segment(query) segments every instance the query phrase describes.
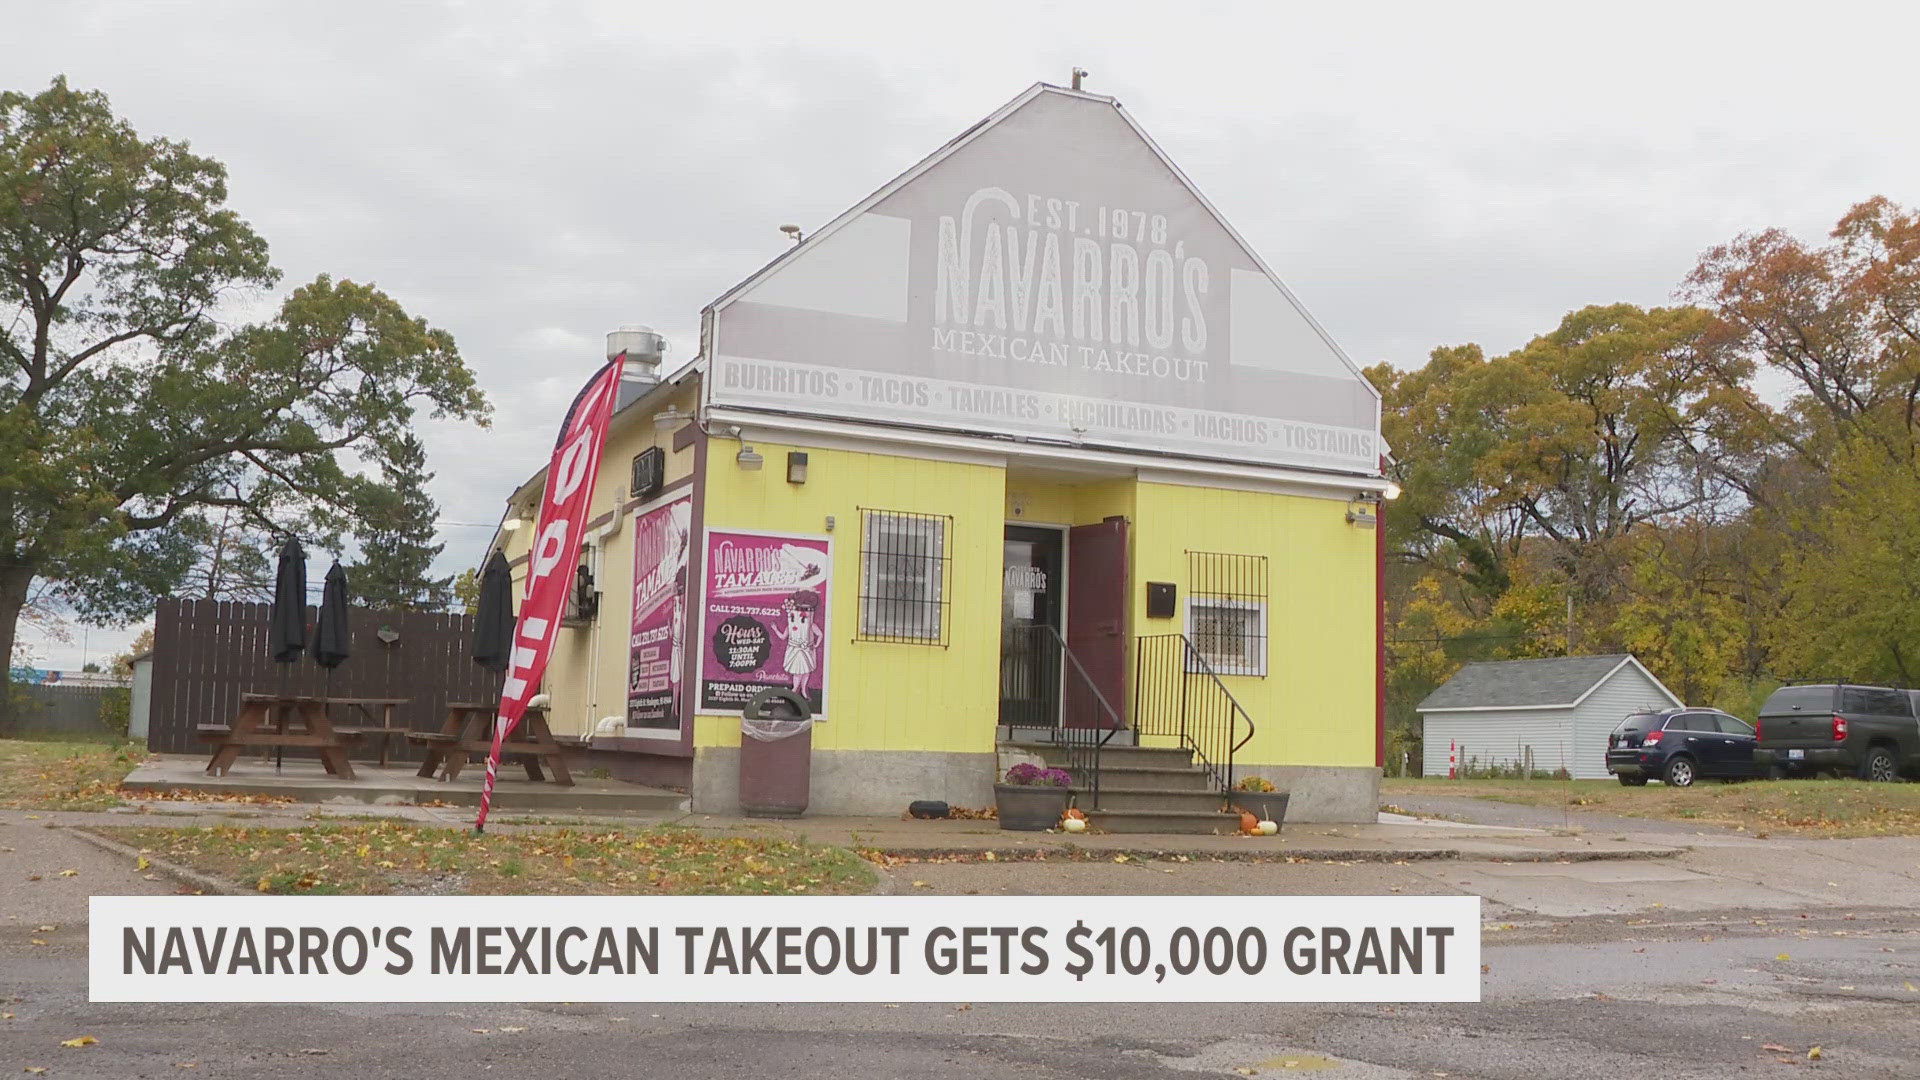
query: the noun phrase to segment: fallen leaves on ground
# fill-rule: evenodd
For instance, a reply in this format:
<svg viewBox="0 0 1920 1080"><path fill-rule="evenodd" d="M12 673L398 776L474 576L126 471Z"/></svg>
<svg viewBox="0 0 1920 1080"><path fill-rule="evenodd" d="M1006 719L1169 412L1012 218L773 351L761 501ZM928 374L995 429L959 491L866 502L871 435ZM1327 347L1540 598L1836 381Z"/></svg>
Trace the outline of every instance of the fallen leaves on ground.
<svg viewBox="0 0 1920 1080"><path fill-rule="evenodd" d="M387 820L364 823L315 823L292 827L232 825L174 828L147 826L94 830L153 854L270 894L388 894L455 889L464 894L730 894L753 895L860 893L871 888L871 869L847 851L764 834L720 833L681 827L517 829L476 836L469 830Z"/></svg>
<svg viewBox="0 0 1920 1080"><path fill-rule="evenodd" d="M119 793L125 797L143 801L201 802L267 806L292 804L297 801L293 796L287 795L181 788L173 788L161 790L124 790Z"/></svg>
<svg viewBox="0 0 1920 1080"><path fill-rule="evenodd" d="M67 1048L80 1048L95 1045L99 1042L94 1036L84 1035L72 1039L61 1041L60 1046Z"/></svg>
<svg viewBox="0 0 1920 1080"><path fill-rule="evenodd" d="M146 758L145 750L130 744L87 743L0 739L0 807L56 810L100 810L121 803L118 786L122 778Z"/></svg>

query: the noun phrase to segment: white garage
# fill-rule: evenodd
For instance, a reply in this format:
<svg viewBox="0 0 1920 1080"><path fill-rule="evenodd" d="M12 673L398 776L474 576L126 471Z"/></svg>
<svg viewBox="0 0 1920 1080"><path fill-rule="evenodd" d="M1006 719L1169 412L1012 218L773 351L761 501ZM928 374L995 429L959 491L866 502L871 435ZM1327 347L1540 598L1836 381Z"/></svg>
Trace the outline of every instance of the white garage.
<svg viewBox="0 0 1920 1080"><path fill-rule="evenodd" d="M1423 774L1446 777L1453 768L1521 767L1550 772L1564 767L1576 779L1606 779L1605 756L1608 734L1631 712L1682 707L1683 703L1630 654L1469 663L1416 707L1423 720Z"/></svg>

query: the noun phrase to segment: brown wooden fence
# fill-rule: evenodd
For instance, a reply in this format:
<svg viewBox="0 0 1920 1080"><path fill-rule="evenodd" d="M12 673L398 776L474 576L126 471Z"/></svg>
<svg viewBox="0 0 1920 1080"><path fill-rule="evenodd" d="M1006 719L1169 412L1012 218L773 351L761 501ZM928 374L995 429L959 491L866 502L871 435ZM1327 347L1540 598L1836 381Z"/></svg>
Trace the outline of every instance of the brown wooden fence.
<svg viewBox="0 0 1920 1080"><path fill-rule="evenodd" d="M195 725L227 722L239 711L241 694L249 692L410 699L396 711L394 726L418 730L438 730L448 701L482 701L498 698L499 676L471 662L472 619L468 615L352 609L350 658L329 673L305 654L298 663L276 664L267 651L269 605L167 598L157 605L148 745L155 752L202 753L207 747L196 738ZM396 760L419 760L419 751L401 739L391 741ZM335 706L336 722L364 724L357 711ZM379 638L382 627L396 632L391 644ZM308 607L309 629L317 612Z"/></svg>

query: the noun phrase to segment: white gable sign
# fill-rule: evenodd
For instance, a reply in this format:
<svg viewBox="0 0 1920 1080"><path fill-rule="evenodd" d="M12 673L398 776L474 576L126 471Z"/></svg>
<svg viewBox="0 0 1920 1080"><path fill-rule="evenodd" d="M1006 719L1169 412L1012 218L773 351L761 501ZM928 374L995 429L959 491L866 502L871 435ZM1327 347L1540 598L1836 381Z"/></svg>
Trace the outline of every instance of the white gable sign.
<svg viewBox="0 0 1920 1080"><path fill-rule="evenodd" d="M714 404L1366 474L1378 474L1378 396L1359 372L1116 105L1108 99L1037 87L710 308L710 400Z"/></svg>

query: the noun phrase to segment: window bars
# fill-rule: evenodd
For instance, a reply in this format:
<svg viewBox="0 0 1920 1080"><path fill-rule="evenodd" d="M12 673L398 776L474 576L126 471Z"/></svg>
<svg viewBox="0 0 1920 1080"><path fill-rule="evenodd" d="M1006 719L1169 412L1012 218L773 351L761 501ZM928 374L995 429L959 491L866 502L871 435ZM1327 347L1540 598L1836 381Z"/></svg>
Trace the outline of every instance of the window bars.
<svg viewBox="0 0 1920 1080"><path fill-rule="evenodd" d="M860 613L855 640L943 646L948 645L951 566L949 539L952 527L952 516L877 510L862 507L859 511L862 519Z"/></svg>
<svg viewBox="0 0 1920 1080"><path fill-rule="evenodd" d="M1219 675L1263 676L1267 674L1269 583L1266 556L1188 551L1190 585L1187 612L1187 633L1199 657Z"/></svg>

